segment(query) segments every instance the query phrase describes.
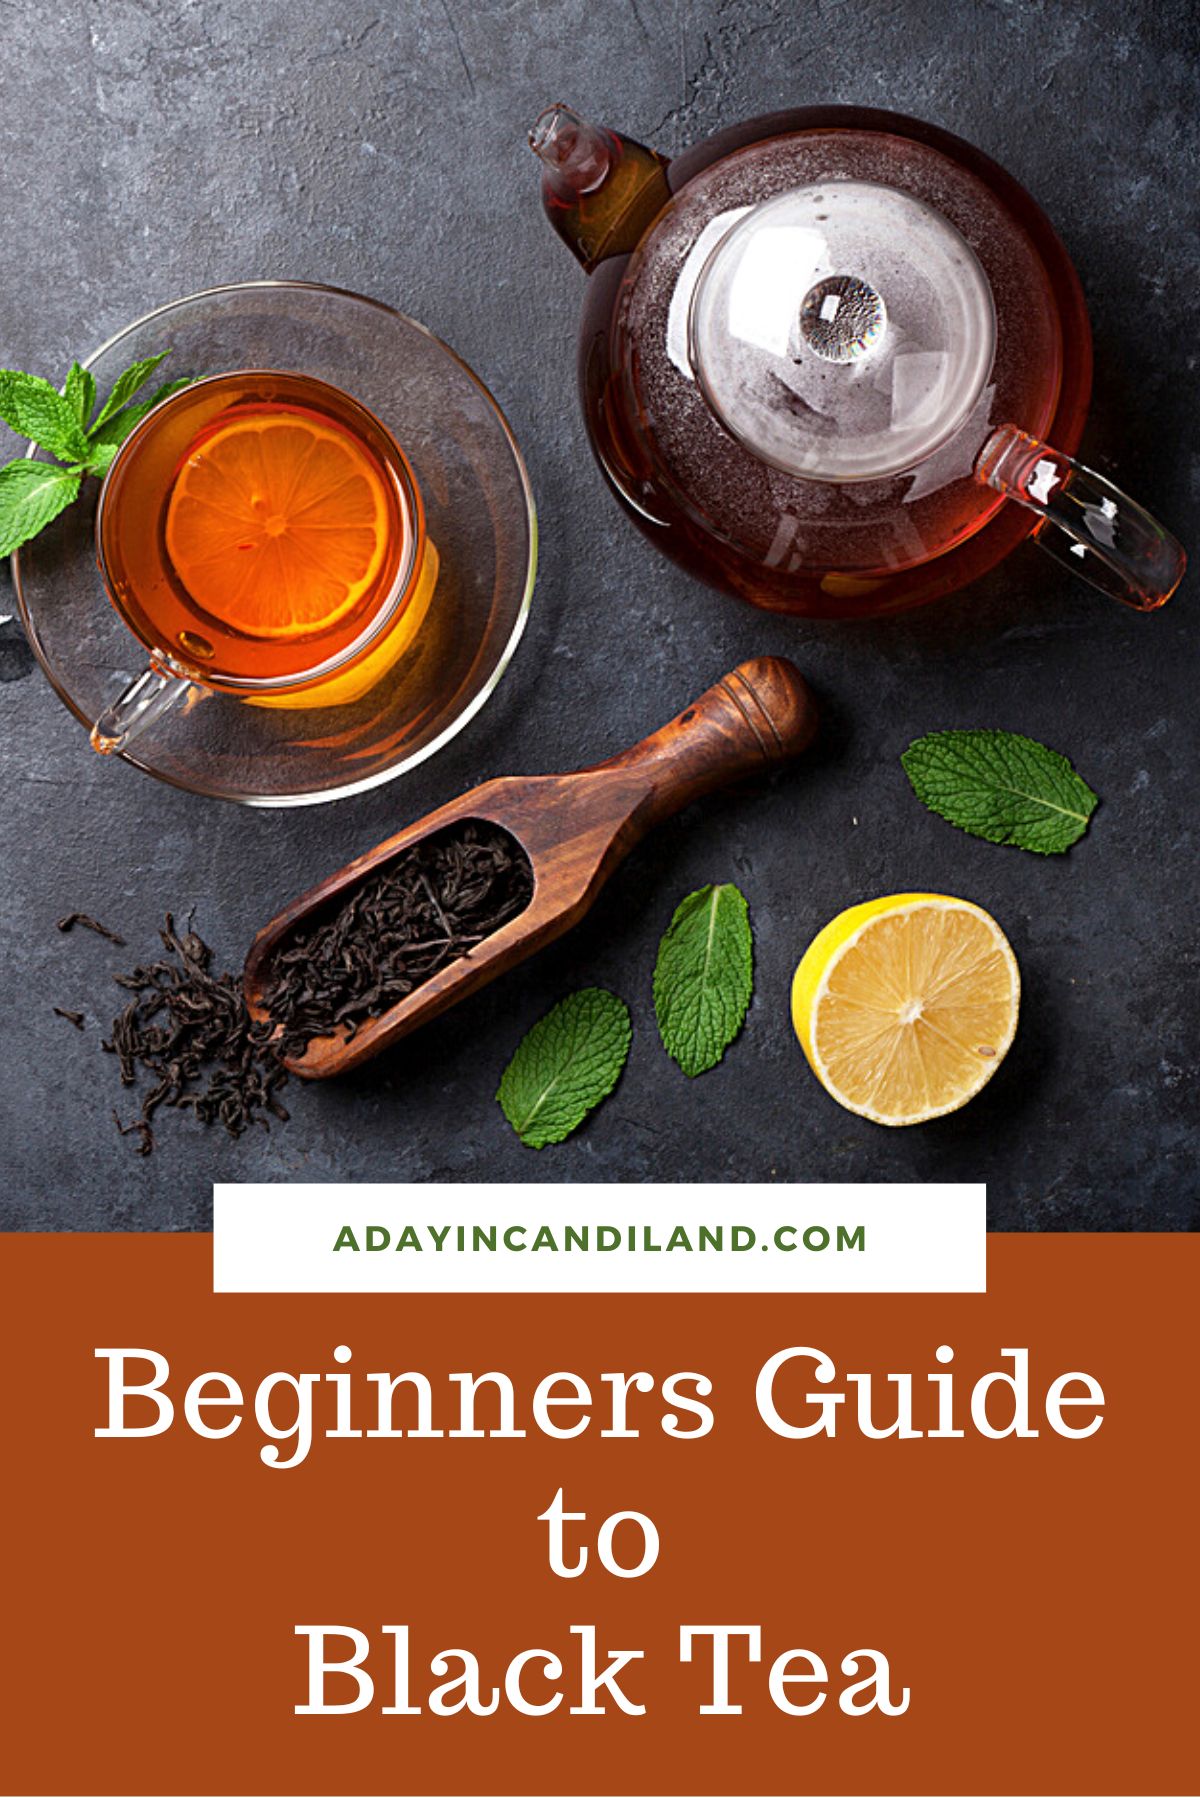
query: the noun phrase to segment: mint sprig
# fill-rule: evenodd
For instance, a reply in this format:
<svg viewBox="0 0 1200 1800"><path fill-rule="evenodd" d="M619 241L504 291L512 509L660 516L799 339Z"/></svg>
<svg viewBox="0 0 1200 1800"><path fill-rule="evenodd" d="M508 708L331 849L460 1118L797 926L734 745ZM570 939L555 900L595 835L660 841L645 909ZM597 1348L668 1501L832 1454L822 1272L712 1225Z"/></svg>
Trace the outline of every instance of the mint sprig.
<svg viewBox="0 0 1200 1800"><path fill-rule="evenodd" d="M94 376L77 362L73 362L67 374L62 391L64 397L72 408L80 425L85 428L94 408L96 396L96 386Z"/></svg>
<svg viewBox="0 0 1200 1800"><path fill-rule="evenodd" d="M0 469L0 554L6 554L38 533L77 497L81 484L81 475L53 464L19 458Z"/></svg>
<svg viewBox="0 0 1200 1800"><path fill-rule="evenodd" d="M663 1045L685 1074L692 1078L715 1066L740 1030L750 1002L753 982L753 945L747 903L735 884L706 885L681 901L660 944L653 981L655 1011Z"/></svg>
<svg viewBox="0 0 1200 1800"><path fill-rule="evenodd" d="M190 383L187 378L165 383L144 400L133 400L169 352L138 361L121 374L95 417L96 389L94 377L77 362L73 362L59 391L42 378L13 370L0 370L0 420L42 448L55 462L19 458L0 468L0 557L8 555L39 532L78 496L84 475L105 476L120 444L153 406Z"/></svg>
<svg viewBox="0 0 1200 1800"><path fill-rule="evenodd" d="M1004 730L946 730L918 738L902 755L901 762L916 795L925 806L960 829L994 843L1011 845L1040 854L1062 854L1083 835L1099 799L1080 777L1065 756L1025 736Z"/></svg>
<svg viewBox="0 0 1200 1800"><path fill-rule="evenodd" d="M9 370L0 370L0 418L22 436L31 439L62 461L72 463L85 461L88 451L88 438L75 405L43 378Z"/></svg>
<svg viewBox="0 0 1200 1800"><path fill-rule="evenodd" d="M497 1099L511 1126L525 1144L538 1149L564 1140L613 1089L624 1066L631 1042L630 1014L626 1004L606 989L588 988L568 995L532 1026L519 1045L501 1078Z"/></svg>

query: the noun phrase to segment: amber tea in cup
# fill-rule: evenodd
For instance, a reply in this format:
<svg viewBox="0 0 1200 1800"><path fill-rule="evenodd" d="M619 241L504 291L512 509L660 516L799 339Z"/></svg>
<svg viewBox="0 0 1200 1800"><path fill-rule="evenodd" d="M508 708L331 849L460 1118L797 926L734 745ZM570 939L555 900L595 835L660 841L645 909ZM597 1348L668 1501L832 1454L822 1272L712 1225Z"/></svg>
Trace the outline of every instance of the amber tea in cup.
<svg viewBox="0 0 1200 1800"><path fill-rule="evenodd" d="M152 667L101 720L92 739L101 750L118 748L178 698L182 683L213 687L268 705L326 705L354 699L392 664L414 633L398 629L403 616L427 604L430 585L421 499L402 452L372 413L327 383L296 373L253 371L211 377L174 396L136 429L113 462L96 519L99 563L115 607L152 656Z"/></svg>

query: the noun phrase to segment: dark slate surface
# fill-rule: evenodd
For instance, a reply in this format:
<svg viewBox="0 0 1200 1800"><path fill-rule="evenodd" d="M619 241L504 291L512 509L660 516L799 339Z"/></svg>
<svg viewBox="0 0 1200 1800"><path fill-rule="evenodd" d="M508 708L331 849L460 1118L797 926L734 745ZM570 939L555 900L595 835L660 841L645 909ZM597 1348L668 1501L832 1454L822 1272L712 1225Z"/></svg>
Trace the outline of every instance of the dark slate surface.
<svg viewBox="0 0 1200 1800"><path fill-rule="evenodd" d="M581 273L544 225L524 130L544 102L561 98L668 151L753 112L824 99L891 107L940 122L1002 160L1045 204L1079 266L1095 324L1098 379L1085 453L1196 543L1198 73L1181 4L830 0L821 3L522 0L468 7L460 0L40 4L6 0L1 119L7 271L0 300L0 361L50 374L155 302L236 277L306 276L380 295L430 324L491 383L524 445L540 506L544 548L530 631L496 699L451 748L403 783L326 809L249 813L179 794L95 757L32 663L14 623L0 627L5 1078L0 1089L5 1226L41 1228L205 1227L213 1179L986 1179L996 1228L1177 1228L1196 1223L1196 579L1163 615L1142 620L1090 593L1029 546L973 590L909 620L856 629L777 622L701 588L657 557L618 513L588 458L572 384ZM791 653L828 697L828 729L811 766L774 786L692 808L634 857L575 936L355 1079L295 1095L291 1126L234 1144L178 1119L149 1163L112 1131L117 1072L97 1051L95 1017L111 1017L108 947L52 929L65 909L87 905L148 952L162 907L196 905L199 925L231 962L280 901L402 823L492 773L573 767L638 738L743 656ZM964 893L996 912L1018 950L1027 989L1018 1044L986 1094L955 1119L889 1134L838 1110L809 1077L787 1024L788 978L813 930L853 899L913 886ZM917 732L971 722L1019 729L1067 750L1105 800L1088 839L1067 858L1044 861L968 839L922 811L908 793L897 755ZM676 901L694 885L728 878L747 891L757 931L758 988L746 1031L718 1070L690 1084L657 1047L648 992L655 945ZM570 1143L536 1155L517 1144L492 1101L498 1075L521 1033L559 994L585 981L612 985L633 1004L635 1047L618 1092ZM49 1012L52 1001L89 1010L87 1038Z"/></svg>

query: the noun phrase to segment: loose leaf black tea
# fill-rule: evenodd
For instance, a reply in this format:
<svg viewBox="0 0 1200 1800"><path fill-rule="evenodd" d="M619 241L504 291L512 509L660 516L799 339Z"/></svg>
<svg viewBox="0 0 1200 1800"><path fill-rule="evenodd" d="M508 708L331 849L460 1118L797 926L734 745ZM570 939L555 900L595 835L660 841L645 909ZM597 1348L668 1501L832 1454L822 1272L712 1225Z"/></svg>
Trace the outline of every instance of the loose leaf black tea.
<svg viewBox="0 0 1200 1800"><path fill-rule="evenodd" d="M517 841L501 829L470 821L422 841L358 887L334 914L293 938L276 959L275 979L266 997L271 1019L256 1022L246 1008L241 975L213 973L211 950L190 926L180 933L170 913L160 934L166 955L113 978L133 996L115 1019L102 1048L117 1058L123 1086L135 1087L149 1076L137 1115L125 1122L114 1112L116 1127L144 1157L155 1149L155 1114L163 1107L190 1110L203 1125L221 1124L235 1139L251 1126L289 1118L277 1092L288 1080L281 1058L341 1025L352 1032L456 958L465 954L529 904L534 886L532 867ZM79 924L120 945L124 941L86 914L72 914L57 923L64 932ZM84 1016L54 1008L82 1028Z"/></svg>
<svg viewBox="0 0 1200 1800"><path fill-rule="evenodd" d="M64 933L70 932L75 926L80 926L107 940L118 947L125 947L126 941L116 933L88 914L77 911L67 915L57 921L57 929Z"/></svg>
<svg viewBox="0 0 1200 1800"><path fill-rule="evenodd" d="M155 1137L152 1127L148 1121L139 1117L132 1120L128 1123L123 1123L117 1111L113 1108L111 1116L118 1132L123 1137L136 1135L139 1141L136 1147L138 1155L147 1156L152 1153L155 1145Z"/></svg>
<svg viewBox="0 0 1200 1800"><path fill-rule="evenodd" d="M342 1028L348 1037L474 947L527 907L533 895L534 873L524 850L508 832L479 820L451 826L416 844L358 886L331 916L297 933L276 955L263 1002L276 1026L284 1028L275 1045L282 1056L302 1054L311 1040Z"/></svg>
<svg viewBox="0 0 1200 1800"><path fill-rule="evenodd" d="M269 1129L268 1115L283 1121L289 1116L276 1094L288 1078L269 1042L271 1026L253 1021L246 1009L240 976L211 972L212 951L191 928L179 933L169 913L161 937L167 956L114 979L135 996L113 1022L111 1034L102 1047L118 1058L122 1084L136 1086L141 1070L153 1076L153 1084L144 1094L139 1115L126 1125L114 1114L121 1135L136 1135L139 1154L150 1155L155 1143L152 1117L160 1106L188 1109L205 1125L219 1123L235 1138L255 1123Z"/></svg>
<svg viewBox="0 0 1200 1800"><path fill-rule="evenodd" d="M85 1014L75 1010L54 1006L52 1009L53 1013L72 1024L76 1029L81 1031L85 1029Z"/></svg>

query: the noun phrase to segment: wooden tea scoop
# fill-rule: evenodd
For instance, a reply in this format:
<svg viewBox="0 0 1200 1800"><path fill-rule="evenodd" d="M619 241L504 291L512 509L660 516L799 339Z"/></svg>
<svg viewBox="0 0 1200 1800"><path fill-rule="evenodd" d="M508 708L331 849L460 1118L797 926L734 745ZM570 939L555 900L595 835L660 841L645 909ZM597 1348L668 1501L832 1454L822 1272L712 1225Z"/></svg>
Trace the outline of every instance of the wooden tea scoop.
<svg viewBox="0 0 1200 1800"><path fill-rule="evenodd" d="M740 664L658 732L603 763L568 774L499 778L476 787L361 856L293 902L256 936L245 966L248 1009L258 1020L269 1017L262 999L271 984L273 954L297 929L330 914L339 897L422 839L450 825L476 819L500 827L520 843L532 864L536 886L527 908L348 1037L344 1031L310 1040L303 1054L286 1057L287 1068L307 1078L323 1078L350 1070L477 990L568 930L588 911L608 877L648 829L713 789L797 757L811 742L818 722L815 701L803 677L789 661L768 656Z"/></svg>

